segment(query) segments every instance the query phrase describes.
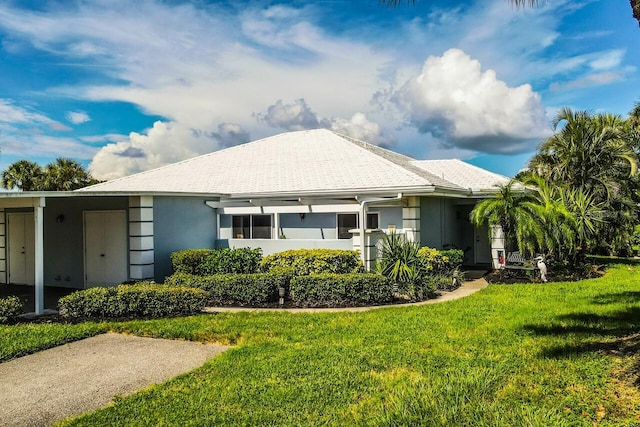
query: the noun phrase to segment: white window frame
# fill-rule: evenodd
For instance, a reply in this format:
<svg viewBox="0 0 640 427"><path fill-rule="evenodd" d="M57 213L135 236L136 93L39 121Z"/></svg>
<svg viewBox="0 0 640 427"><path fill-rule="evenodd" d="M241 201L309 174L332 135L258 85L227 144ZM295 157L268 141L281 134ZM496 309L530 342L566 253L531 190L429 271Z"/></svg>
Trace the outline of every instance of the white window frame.
<svg viewBox="0 0 640 427"><path fill-rule="evenodd" d="M269 233L269 238L259 238L255 240L273 240L273 228L274 226L273 215L269 214L231 214L231 229L232 239L254 240L254 222L254 216L264 216L270 218ZM245 236L241 238L236 236L234 232L234 217L245 217L247 216L249 217L249 237Z"/></svg>
<svg viewBox="0 0 640 427"><path fill-rule="evenodd" d="M354 228L359 228L359 224L360 220L359 213L349 212L351 213L336 213L336 238L340 240L346 240L346 238L340 238L339 216L344 215L356 215L356 224ZM380 227L380 212L367 212L366 217L367 215L367 229L372 229L368 227L370 225L368 220L370 215L373 216L377 216L378 228Z"/></svg>

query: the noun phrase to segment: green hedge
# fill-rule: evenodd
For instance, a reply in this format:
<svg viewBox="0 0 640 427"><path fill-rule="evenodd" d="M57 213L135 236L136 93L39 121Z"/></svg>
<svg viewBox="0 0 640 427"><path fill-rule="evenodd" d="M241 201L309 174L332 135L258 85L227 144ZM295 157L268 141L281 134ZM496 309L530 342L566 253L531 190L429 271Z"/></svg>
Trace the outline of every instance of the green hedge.
<svg viewBox="0 0 640 427"><path fill-rule="evenodd" d="M279 297L279 286L287 289L290 275L279 273L238 274L201 276L182 273L176 273L165 280L165 284L173 286L183 286L199 288L208 293L208 304L215 305L246 305L257 306L277 302Z"/></svg>
<svg viewBox="0 0 640 427"><path fill-rule="evenodd" d="M207 295L204 291L187 287L176 287L143 282L132 285L121 285L110 288L97 287L75 292L60 299L58 303L60 314L66 317L77 318L161 317L199 313L204 307Z"/></svg>
<svg viewBox="0 0 640 427"><path fill-rule="evenodd" d="M296 305L319 307L365 305L372 305L389 303L393 301L393 292L391 283L384 276L375 274L327 274L292 277L290 285L290 299Z"/></svg>
<svg viewBox="0 0 640 427"><path fill-rule="evenodd" d="M175 252L171 254L171 259L174 272L201 275L228 274L248 274L257 272L262 256L262 252L260 248L240 248L234 249L222 248L220 249L191 249Z"/></svg>
<svg viewBox="0 0 640 427"><path fill-rule="evenodd" d="M215 250L205 259L201 275L231 274L246 274L257 273L262 256L262 250L259 248L237 248L235 249L224 248Z"/></svg>
<svg viewBox="0 0 640 427"><path fill-rule="evenodd" d="M203 267L206 260L215 250L210 249L190 249L174 252L171 255L171 260L174 272L178 272L190 274L203 274Z"/></svg>
<svg viewBox="0 0 640 427"><path fill-rule="evenodd" d="M270 255L263 258L260 264L260 270L264 272L268 272L275 268L287 267L294 269L295 275L300 276L329 273L342 274L355 273L363 271L363 266L358 251L348 250L314 249L312 250L304 249L290 250Z"/></svg>
<svg viewBox="0 0 640 427"><path fill-rule="evenodd" d="M9 296L4 298L0 298L0 324L3 324L13 320L22 313L23 305L20 299L16 296Z"/></svg>

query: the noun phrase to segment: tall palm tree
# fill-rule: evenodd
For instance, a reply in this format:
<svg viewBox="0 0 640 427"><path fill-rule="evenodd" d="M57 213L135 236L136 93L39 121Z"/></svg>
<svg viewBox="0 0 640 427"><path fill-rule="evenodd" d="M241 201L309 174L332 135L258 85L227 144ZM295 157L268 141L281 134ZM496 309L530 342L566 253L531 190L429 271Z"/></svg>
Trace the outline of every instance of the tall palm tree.
<svg viewBox="0 0 640 427"><path fill-rule="evenodd" d="M0 185L4 188L10 190L16 188L23 191L35 191L42 190L43 169L37 163L26 160L20 160L10 165L2 173Z"/></svg>
<svg viewBox="0 0 640 427"><path fill-rule="evenodd" d="M65 158L58 158L56 161L49 164L45 167L44 174L44 188L49 191L70 191L87 186L91 183L91 177L80 163L74 160Z"/></svg>
<svg viewBox="0 0 640 427"><path fill-rule="evenodd" d="M593 116L584 111L574 111L565 107L558 114L553 123L555 130L562 123L563 127L540 145L538 153L530 160L529 167L547 180L573 188L579 188L600 198L611 198L619 189L617 187L621 177L628 178L637 174L637 156L625 137L625 121L619 116L608 114L600 114Z"/></svg>

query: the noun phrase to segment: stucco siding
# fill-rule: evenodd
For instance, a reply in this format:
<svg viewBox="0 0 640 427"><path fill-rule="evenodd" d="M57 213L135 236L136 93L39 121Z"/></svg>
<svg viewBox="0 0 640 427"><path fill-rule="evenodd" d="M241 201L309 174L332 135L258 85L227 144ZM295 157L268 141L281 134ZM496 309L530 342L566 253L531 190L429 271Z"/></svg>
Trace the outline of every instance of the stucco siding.
<svg viewBox="0 0 640 427"><path fill-rule="evenodd" d="M172 252L185 249L200 248L214 248L217 237L216 211L205 204L206 198L178 197L154 197L153 206L154 250L155 278L156 282L162 282L166 276L171 275L171 267L170 256Z"/></svg>
<svg viewBox="0 0 640 427"><path fill-rule="evenodd" d="M44 284L54 286L80 288L84 288L84 265L83 212L99 210L128 210L128 197L84 197L82 198L48 198L44 212Z"/></svg>

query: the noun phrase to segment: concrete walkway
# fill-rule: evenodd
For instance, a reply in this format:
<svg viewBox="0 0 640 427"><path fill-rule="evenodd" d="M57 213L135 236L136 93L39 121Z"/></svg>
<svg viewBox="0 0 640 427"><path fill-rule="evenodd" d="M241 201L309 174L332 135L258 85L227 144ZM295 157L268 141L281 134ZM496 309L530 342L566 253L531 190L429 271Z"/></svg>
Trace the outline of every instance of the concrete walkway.
<svg viewBox="0 0 640 427"><path fill-rule="evenodd" d="M207 307L203 310L208 313L225 312L240 312L244 311L253 312L263 311L268 312L273 312L282 311L294 313L310 313L351 312L358 312L391 307L405 307L435 304L453 300L465 297L487 287L489 283L482 277L476 279L464 282L461 287L451 292L444 292L437 298L415 303L413 303L359 307L331 308L255 308L233 307Z"/></svg>
<svg viewBox="0 0 640 427"><path fill-rule="evenodd" d="M102 407L110 403L115 395L128 395L151 384L159 383L200 366L206 361L224 351L230 347L183 341L138 337L109 333L85 339L5 362L0 364L0 426L49 426L55 421Z"/></svg>

